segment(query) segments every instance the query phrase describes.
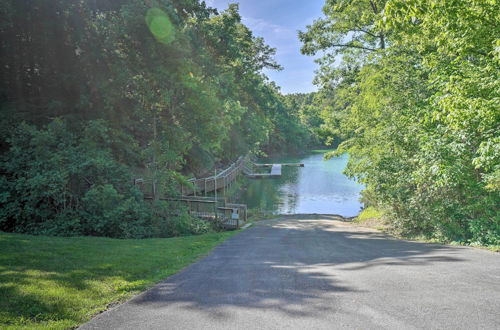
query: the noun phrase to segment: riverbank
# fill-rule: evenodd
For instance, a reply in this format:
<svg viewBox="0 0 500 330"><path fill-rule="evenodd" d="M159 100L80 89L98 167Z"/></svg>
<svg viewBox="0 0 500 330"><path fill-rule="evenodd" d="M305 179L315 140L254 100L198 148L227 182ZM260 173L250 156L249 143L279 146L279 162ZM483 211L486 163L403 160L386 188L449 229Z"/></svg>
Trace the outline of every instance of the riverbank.
<svg viewBox="0 0 500 330"><path fill-rule="evenodd" d="M6 233L0 232L0 307L0 329L17 329L21 328L36 329L64 329L73 328L87 321L94 315L143 291L202 257L219 244L238 231L161 239L125 240L90 237L75 237L69 238L36 236Z"/></svg>

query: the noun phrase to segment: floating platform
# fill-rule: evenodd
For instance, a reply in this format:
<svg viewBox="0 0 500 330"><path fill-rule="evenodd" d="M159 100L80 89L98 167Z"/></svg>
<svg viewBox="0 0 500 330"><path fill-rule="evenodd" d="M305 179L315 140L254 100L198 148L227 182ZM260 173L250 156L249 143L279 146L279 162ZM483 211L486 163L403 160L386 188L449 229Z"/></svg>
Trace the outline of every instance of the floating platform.
<svg viewBox="0 0 500 330"><path fill-rule="evenodd" d="M247 175L248 177L253 178L257 178L274 177L278 177L282 175L282 165L280 164L272 164L271 171L268 173L252 173Z"/></svg>
<svg viewBox="0 0 500 330"><path fill-rule="evenodd" d="M282 164L255 164L256 167L271 167L270 172L268 173L251 173L247 174L248 177L253 178L278 177L282 175L282 167L285 166L300 167L304 167L304 164L298 163L286 163Z"/></svg>
<svg viewBox="0 0 500 330"><path fill-rule="evenodd" d="M293 167L304 167L304 164L302 163L283 163L281 164L255 164L256 167L271 167L277 165Z"/></svg>
<svg viewBox="0 0 500 330"><path fill-rule="evenodd" d="M274 164L271 169L271 176L281 176L282 172L282 165L280 164Z"/></svg>

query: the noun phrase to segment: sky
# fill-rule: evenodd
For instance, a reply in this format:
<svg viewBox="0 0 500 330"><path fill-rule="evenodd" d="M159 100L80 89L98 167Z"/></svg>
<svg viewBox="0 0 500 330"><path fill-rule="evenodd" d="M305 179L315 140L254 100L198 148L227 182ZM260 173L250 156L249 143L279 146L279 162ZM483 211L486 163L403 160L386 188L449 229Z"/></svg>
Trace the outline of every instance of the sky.
<svg viewBox="0 0 500 330"><path fill-rule="evenodd" d="M322 10L325 0L205 0L209 6L222 10L226 9L229 3L239 3L243 23L249 27L256 36L263 37L266 43L277 50L275 59L285 69L279 72L266 70L265 74L279 85L283 94L296 93L305 93L318 90L312 82L318 65L314 63L314 57L302 55L300 51L301 43L298 39L297 30L305 31L306 26L322 15Z"/></svg>

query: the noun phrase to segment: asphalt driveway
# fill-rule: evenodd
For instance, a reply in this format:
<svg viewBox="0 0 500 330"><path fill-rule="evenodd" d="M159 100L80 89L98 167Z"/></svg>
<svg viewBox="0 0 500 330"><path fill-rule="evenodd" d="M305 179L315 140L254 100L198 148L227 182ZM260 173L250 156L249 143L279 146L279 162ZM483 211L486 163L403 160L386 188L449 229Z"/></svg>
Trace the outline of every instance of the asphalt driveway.
<svg viewBox="0 0 500 330"><path fill-rule="evenodd" d="M472 248L419 243L394 239L376 231L335 220L331 217L313 215L289 217L261 222L231 238L214 250L210 255L157 285L152 289L119 306L99 315L80 329L335 329L339 328L362 329L500 329L500 254Z"/></svg>

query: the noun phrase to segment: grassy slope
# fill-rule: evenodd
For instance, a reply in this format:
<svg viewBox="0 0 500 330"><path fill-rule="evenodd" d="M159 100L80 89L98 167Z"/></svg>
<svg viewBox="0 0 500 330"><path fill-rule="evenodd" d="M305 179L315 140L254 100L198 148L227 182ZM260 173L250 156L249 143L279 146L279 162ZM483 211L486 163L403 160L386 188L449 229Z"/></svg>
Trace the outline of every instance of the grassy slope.
<svg viewBox="0 0 500 330"><path fill-rule="evenodd" d="M371 206L364 208L360 213L355 219L354 221L359 224L361 224L373 227L378 227L383 228L384 226L384 221L382 220L383 216L383 212L382 212Z"/></svg>
<svg viewBox="0 0 500 330"><path fill-rule="evenodd" d="M87 237L67 238L46 237L0 233L0 328L30 328L57 329L74 327L88 320L97 313L107 308L110 303L123 301L191 263L233 234L235 232L224 232L193 236L163 239L123 240Z"/></svg>

